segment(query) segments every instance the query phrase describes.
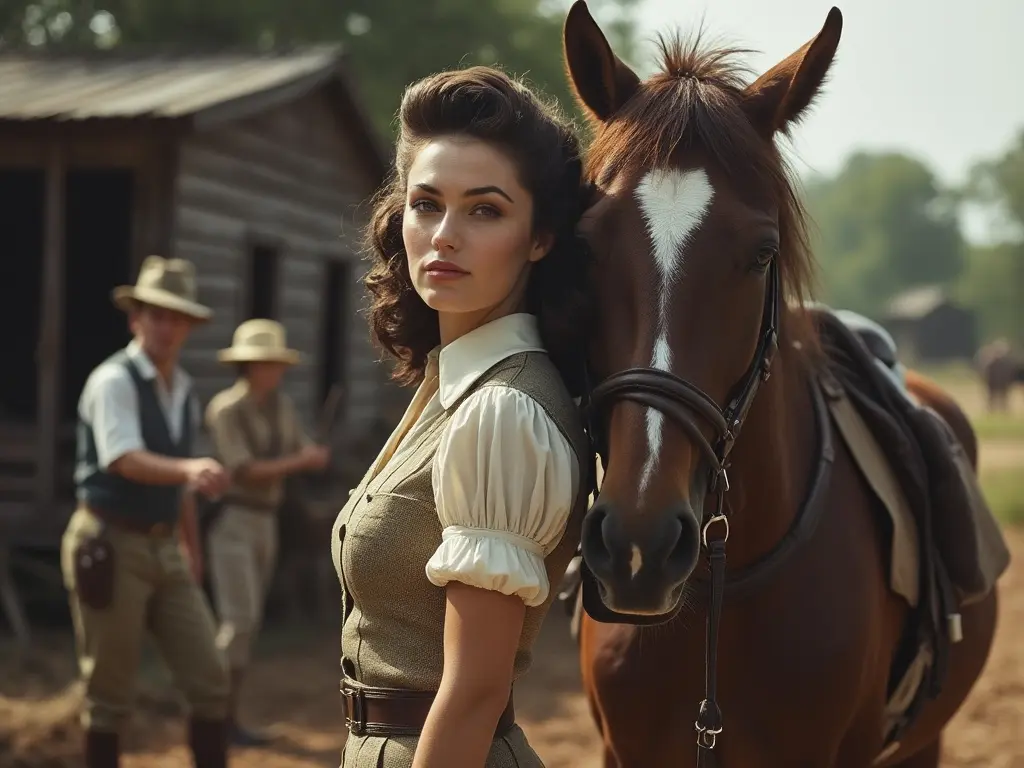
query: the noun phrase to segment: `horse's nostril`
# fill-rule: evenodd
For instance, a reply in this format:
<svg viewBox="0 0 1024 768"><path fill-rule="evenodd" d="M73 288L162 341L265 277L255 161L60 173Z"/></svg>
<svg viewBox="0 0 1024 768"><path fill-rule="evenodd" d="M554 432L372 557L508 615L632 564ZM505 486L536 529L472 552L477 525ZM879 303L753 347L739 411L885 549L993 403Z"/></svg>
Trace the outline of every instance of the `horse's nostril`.
<svg viewBox="0 0 1024 768"><path fill-rule="evenodd" d="M681 579L685 579L693 570L696 566L699 553L700 539L700 529L694 515L688 511L683 511L676 515L675 519L678 523L677 536L669 552L665 565L667 572Z"/></svg>
<svg viewBox="0 0 1024 768"><path fill-rule="evenodd" d="M591 568L611 567L611 547L606 538L606 524L608 520L608 511L601 505L596 505L585 515L581 537L581 543L583 552Z"/></svg>
<svg viewBox="0 0 1024 768"><path fill-rule="evenodd" d="M593 550L600 550L605 549L602 530L602 523L607 514L605 510L596 506L586 514L583 523L582 540L584 547Z"/></svg>

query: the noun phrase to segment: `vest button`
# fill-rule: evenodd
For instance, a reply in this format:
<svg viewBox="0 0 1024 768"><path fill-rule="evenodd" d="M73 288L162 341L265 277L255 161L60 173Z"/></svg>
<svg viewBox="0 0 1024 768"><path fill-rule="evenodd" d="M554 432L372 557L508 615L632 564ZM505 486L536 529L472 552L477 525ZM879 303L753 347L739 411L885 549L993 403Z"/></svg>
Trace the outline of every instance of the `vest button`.
<svg viewBox="0 0 1024 768"><path fill-rule="evenodd" d="M373 498L372 494L368 493L367 493L365 497L365 499L367 502L371 502Z"/></svg>

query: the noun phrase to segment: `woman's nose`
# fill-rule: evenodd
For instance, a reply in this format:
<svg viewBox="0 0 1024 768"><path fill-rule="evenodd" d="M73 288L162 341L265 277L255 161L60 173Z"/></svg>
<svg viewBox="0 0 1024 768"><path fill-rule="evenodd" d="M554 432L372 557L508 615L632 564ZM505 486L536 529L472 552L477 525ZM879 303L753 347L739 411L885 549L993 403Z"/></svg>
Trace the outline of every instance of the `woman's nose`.
<svg viewBox="0 0 1024 768"><path fill-rule="evenodd" d="M431 244L436 251L452 250L456 249L458 240L455 226L450 215L446 215L442 219L435 230L431 239Z"/></svg>

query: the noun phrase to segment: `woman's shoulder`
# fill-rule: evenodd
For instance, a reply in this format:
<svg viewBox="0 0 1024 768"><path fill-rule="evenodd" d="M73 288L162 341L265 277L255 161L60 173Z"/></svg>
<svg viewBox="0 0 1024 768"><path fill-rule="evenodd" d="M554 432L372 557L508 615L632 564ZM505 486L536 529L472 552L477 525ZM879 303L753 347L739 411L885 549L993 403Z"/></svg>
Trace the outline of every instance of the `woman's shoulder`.
<svg viewBox="0 0 1024 768"><path fill-rule="evenodd" d="M485 405L482 401L489 401L494 408L505 410L502 405L512 406L514 402L532 409L553 422L569 441L576 453L582 456L585 448L585 436L578 405L571 395L560 373L548 355L544 352L528 351L511 356L498 365L483 379L469 396L478 408Z"/></svg>
<svg viewBox="0 0 1024 768"><path fill-rule="evenodd" d="M573 401L562 377L551 359L546 353L538 351L527 351L513 355L494 368L489 376L480 383L480 387L502 387L522 393L537 401L544 407L563 406L574 407Z"/></svg>

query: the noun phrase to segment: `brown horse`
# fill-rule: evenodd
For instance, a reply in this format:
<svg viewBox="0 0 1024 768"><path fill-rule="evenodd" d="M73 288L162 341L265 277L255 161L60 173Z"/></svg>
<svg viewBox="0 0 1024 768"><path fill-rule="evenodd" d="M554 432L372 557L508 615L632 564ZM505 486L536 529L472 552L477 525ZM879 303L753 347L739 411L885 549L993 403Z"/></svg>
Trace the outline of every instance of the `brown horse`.
<svg viewBox="0 0 1024 768"><path fill-rule="evenodd" d="M1014 384L1024 384L1024 358L1017 354L1006 339L998 339L980 348L975 358L976 368L987 390L987 405L989 411L1006 411L1009 406L1009 396Z"/></svg>
<svg viewBox="0 0 1024 768"><path fill-rule="evenodd" d="M595 197L580 226L595 255L595 293L601 308L590 358L592 431L605 468L599 494L583 525L582 554L593 581L580 637L583 680L604 743L607 768L680 768L714 760L730 768L871 766L882 751L888 678L909 610L889 588L876 501L841 439L820 442L827 418L811 381L822 357L814 326L799 301L812 279L813 265L804 234L804 215L774 139L804 115L827 75L839 42L842 16L833 8L818 36L748 85L730 52L675 41L664 44L662 71L643 81L617 58L581 0L570 9L564 28L564 54L576 96L595 129L586 164ZM942 730L963 701L985 664L995 631L996 593L962 610L963 640L952 646L946 682L880 766L938 766ZM949 414L965 445L974 445L969 423L950 398L917 381L914 392ZM811 500L822 509L815 526L789 542ZM759 572L738 589L721 588L750 567Z"/></svg>

